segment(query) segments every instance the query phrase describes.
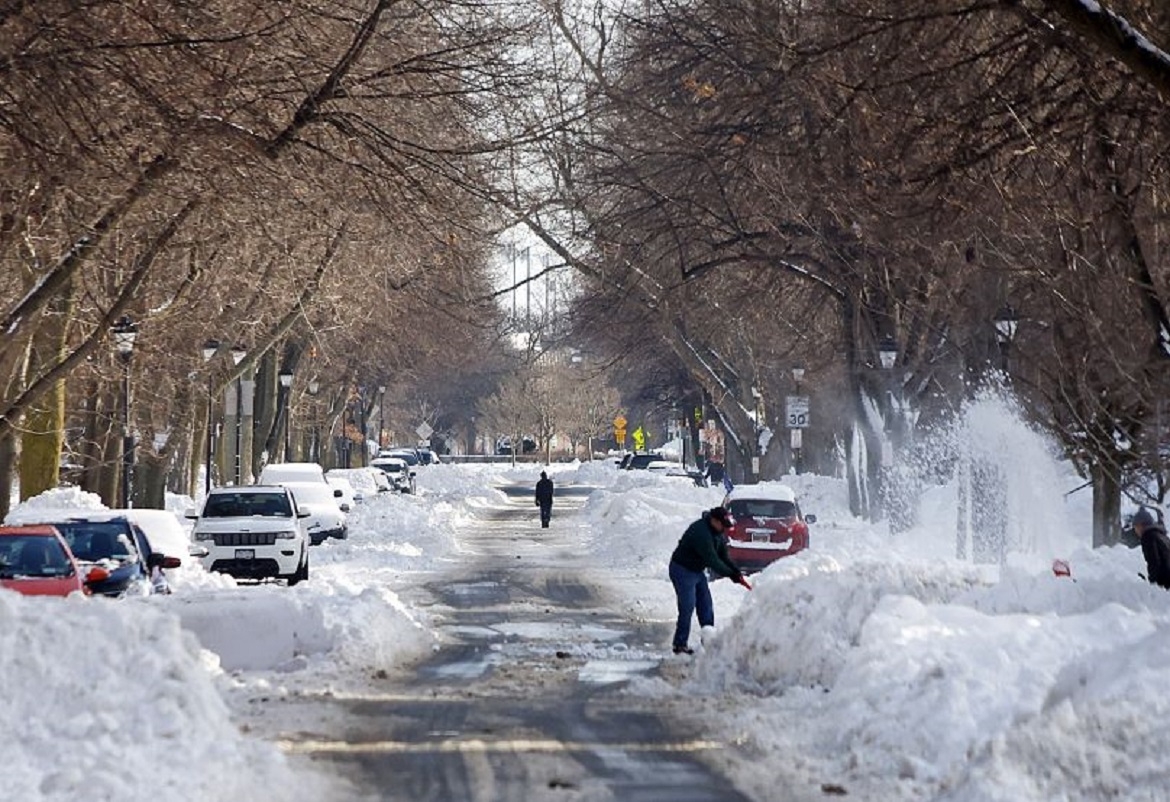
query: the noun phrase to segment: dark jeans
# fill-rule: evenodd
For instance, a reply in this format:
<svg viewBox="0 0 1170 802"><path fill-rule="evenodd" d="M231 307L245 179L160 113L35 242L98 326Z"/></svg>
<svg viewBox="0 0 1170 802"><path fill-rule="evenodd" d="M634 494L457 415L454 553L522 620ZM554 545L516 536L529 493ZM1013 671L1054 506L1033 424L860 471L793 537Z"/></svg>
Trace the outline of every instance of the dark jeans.
<svg viewBox="0 0 1170 802"><path fill-rule="evenodd" d="M542 528L547 528L550 522L552 505L550 504L542 504L540 507L540 515Z"/></svg>
<svg viewBox="0 0 1170 802"><path fill-rule="evenodd" d="M676 592L678 611L678 617L672 645L678 647L685 647L689 639L692 615L697 613L700 626L714 626L713 604L706 575L701 571L693 571L672 561L669 566L669 576Z"/></svg>

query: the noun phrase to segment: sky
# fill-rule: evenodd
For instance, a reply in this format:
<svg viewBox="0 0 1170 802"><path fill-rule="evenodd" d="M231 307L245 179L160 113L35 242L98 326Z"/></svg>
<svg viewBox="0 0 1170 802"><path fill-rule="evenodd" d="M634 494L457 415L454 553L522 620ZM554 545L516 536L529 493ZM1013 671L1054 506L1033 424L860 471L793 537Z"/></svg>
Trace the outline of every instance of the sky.
<svg viewBox="0 0 1170 802"><path fill-rule="evenodd" d="M944 483L925 492L918 527L893 537L886 526L850 516L843 479L806 475L787 477L805 512L817 514L809 549L754 576L751 593L727 581L715 582L716 632L691 657L668 654L675 599L665 569L684 526L723 495L676 478L621 471L604 462L551 466L553 480L597 486L579 514L583 559L625 578L631 615L662 625L663 643L620 649L605 642L580 647L586 659L662 663L658 674L638 676L622 692L706 712L711 737L735 746L716 757L740 790L767 800L778 783L818 799L822 785L840 785L855 799L978 801L1164 799L1170 783L1170 702L1164 691L1170 672L1170 594L1139 579L1141 551L1121 547L1090 550L1091 499L1077 476L1003 406L972 408L961 426L942 437L941 454L960 441L997 450L1011 474L1009 506L1012 552L1004 568L955 560L956 488ZM436 571L461 548L460 535L488 508L508 504L494 483L535 480L539 466L439 465L419 470L418 495L381 494L351 514L349 540L314 548L310 580L296 587L240 585L189 562L171 573L173 595L121 600L28 598L0 590L0 746L6 756L2 798L26 800L124 800L331 799L337 789L238 725L259 688L274 696L308 688L355 688L372 667L403 663L438 647L427 613L406 603L395 592ZM71 489L28 501L27 505L94 507L94 499ZM1053 575L1055 557L1069 561L1072 577ZM171 507L181 513L191 500L173 497Z"/></svg>

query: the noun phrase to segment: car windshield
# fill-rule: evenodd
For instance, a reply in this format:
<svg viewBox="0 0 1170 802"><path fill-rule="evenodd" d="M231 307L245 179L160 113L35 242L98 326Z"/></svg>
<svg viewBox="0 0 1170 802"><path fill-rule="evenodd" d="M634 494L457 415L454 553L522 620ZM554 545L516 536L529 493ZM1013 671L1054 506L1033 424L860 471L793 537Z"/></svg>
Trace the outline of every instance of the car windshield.
<svg viewBox="0 0 1170 802"><path fill-rule="evenodd" d="M777 500L753 500L744 499L732 501L729 506L729 510L733 518L747 517L758 518L790 518L796 516L796 507L793 502Z"/></svg>
<svg viewBox="0 0 1170 802"><path fill-rule="evenodd" d="M112 521L81 521L53 522L54 526L64 537L77 559L88 562L98 562L104 560L113 560L121 562L128 562L137 558L137 552L132 544L128 523L120 520Z"/></svg>
<svg viewBox="0 0 1170 802"><path fill-rule="evenodd" d="M38 535L8 536L0 538L0 577L10 579L20 577L56 577L67 576L73 573L73 566L60 542L54 537Z"/></svg>
<svg viewBox="0 0 1170 802"><path fill-rule="evenodd" d="M396 459L400 459L412 466L417 465L419 461L417 455L412 452L402 451L404 452L395 452L391 455Z"/></svg>
<svg viewBox="0 0 1170 802"><path fill-rule="evenodd" d="M374 466L385 472L390 473L400 473L405 469L406 465L401 462L387 462L385 463L378 463Z"/></svg>
<svg viewBox="0 0 1170 802"><path fill-rule="evenodd" d="M291 517L292 511L287 496L283 493L268 492L264 493L246 492L226 492L210 494L205 504L202 515L206 518L259 516L270 517Z"/></svg>

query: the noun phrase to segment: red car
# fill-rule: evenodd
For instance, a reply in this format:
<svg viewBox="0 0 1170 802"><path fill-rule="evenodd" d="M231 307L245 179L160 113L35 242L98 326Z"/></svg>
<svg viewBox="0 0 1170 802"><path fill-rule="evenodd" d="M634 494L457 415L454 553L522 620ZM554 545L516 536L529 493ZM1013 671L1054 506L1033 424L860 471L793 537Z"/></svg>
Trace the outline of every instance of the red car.
<svg viewBox="0 0 1170 802"><path fill-rule="evenodd" d="M731 513L734 523L726 532L729 556L745 572L759 571L776 560L809 548L809 524L816 522L816 515L802 515L793 490L785 484L738 485L724 498L723 505Z"/></svg>
<svg viewBox="0 0 1170 802"><path fill-rule="evenodd" d="M0 526L0 586L27 595L67 596L75 592L90 593L86 583L101 581L108 577L108 572L99 566L83 572L62 536L52 526Z"/></svg>

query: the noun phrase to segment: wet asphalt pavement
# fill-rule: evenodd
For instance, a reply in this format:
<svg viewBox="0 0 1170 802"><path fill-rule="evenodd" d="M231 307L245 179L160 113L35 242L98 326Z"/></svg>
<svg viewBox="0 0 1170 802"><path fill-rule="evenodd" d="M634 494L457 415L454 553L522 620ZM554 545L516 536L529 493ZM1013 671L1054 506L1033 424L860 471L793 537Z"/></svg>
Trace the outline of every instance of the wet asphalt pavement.
<svg viewBox="0 0 1170 802"><path fill-rule="evenodd" d="M317 723L294 735L285 734L282 746L291 754L308 756L323 769L346 777L354 786L354 799L423 802L520 802L617 800L621 802L683 802L747 800L713 767L710 757L727 746L707 739L699 728L668 719L659 701L619 692L629 678L656 672L670 635L668 626L639 622L608 587L605 571L585 566L576 543L581 531L573 517L591 488L558 487L551 528L541 529L530 487L503 488L511 501L460 537L465 552L451 572L408 594L411 602L428 608L438 625L443 646L404 676L387 677L376 695L317 697Z"/></svg>

